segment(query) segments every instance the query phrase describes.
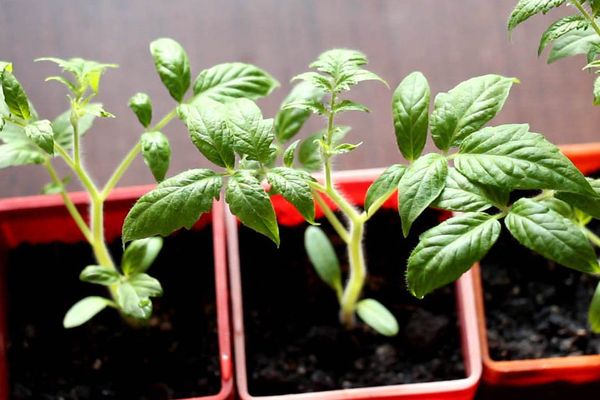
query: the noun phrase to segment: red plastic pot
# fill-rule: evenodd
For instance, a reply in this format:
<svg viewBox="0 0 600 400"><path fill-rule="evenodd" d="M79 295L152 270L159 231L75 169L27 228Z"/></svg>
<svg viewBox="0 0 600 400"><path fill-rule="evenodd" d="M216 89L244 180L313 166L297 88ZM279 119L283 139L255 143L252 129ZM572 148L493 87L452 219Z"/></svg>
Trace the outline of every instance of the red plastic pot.
<svg viewBox="0 0 600 400"><path fill-rule="evenodd" d="M22 243L46 243L57 241L68 243L83 241L82 235L64 207L62 200L58 195L45 195L0 200L0 400L8 400L9 393L8 384L9 367L5 356L6 315L4 294L6 259L7 252ZM233 398L233 385L229 317L225 231L222 202L215 202L212 214L203 216L194 228L199 228L212 221L212 228L214 240L215 280L217 313L218 337L220 356L221 389L218 394L189 400L223 400ZM107 241L114 240L120 236L123 220L136 199L151 189L150 185L115 190L106 203L105 208L105 229ZM84 216L87 206L87 195L83 193L72 193L72 199Z"/></svg>
<svg viewBox="0 0 600 400"><path fill-rule="evenodd" d="M475 312L475 301L473 293L473 281L470 273L466 273L456 284L457 308L461 328L462 350L467 375L464 379L423 383L327 391L312 393L290 394L275 396L254 396L248 392L243 313L243 303L238 245L238 224L235 217L227 213L227 228L233 325L237 391L239 397L244 400L256 399L307 400L327 400L342 399L346 400L407 399L431 400L436 399L472 399L481 375L481 359ZM381 174L382 170L372 169L370 170L347 171L336 175L335 179L340 189L354 204L362 205L366 191L375 178ZM280 197L274 196L273 201L280 225L296 225L305 222L299 213ZM397 208L397 202L395 195L383 207ZM317 216L322 216L321 211L317 209Z"/></svg>
<svg viewBox="0 0 600 400"><path fill-rule="evenodd" d="M472 270L475 281L475 291L481 349L483 364L483 382L488 386L529 386L555 382L582 383L591 382L600 380L600 355L595 355L507 361L496 361L490 357L487 337L483 291L480 275L480 268L477 263ZM562 150L585 175L600 170L600 143L591 143L560 146Z"/></svg>

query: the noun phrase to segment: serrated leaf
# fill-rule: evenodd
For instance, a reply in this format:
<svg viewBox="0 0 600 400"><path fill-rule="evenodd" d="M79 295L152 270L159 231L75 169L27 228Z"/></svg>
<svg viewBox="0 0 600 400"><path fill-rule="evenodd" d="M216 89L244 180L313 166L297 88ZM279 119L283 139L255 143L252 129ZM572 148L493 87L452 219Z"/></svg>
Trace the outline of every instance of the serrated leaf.
<svg viewBox="0 0 600 400"><path fill-rule="evenodd" d="M154 63L161 80L168 90L170 94L177 102L181 102L190 85L190 66L187 54L181 45L172 39L168 38L160 38L150 43L150 51L154 60Z"/></svg>
<svg viewBox="0 0 600 400"><path fill-rule="evenodd" d="M329 92L333 90L334 83L330 80L332 79L315 72L308 72L302 73L293 77L290 81L295 81L299 80L303 81L308 84L311 85L317 89L325 92Z"/></svg>
<svg viewBox="0 0 600 400"><path fill-rule="evenodd" d="M127 280L133 287L139 297L143 299L149 297L157 297L162 296L163 292L162 286L159 281L155 278L145 273L137 273L134 275L130 276Z"/></svg>
<svg viewBox="0 0 600 400"><path fill-rule="evenodd" d="M504 206L508 197L507 192L503 192L495 188L485 187L479 184L472 182L454 168L449 168L444 189L440 195L431 206L451 211L466 212L474 212L486 210L493 206L497 200L499 196L503 196L505 201L500 202Z"/></svg>
<svg viewBox="0 0 600 400"><path fill-rule="evenodd" d="M65 78L53 76L45 80L56 80L66 85L70 90L79 95L83 95L88 87L96 94L99 88L100 79L104 72L109 68L115 68L119 65L100 63L95 61L78 58L73 58L66 60L54 57L43 57L35 60L36 62L41 61L48 61L56 63L62 70L70 73L76 78L77 84L75 84Z"/></svg>
<svg viewBox="0 0 600 400"><path fill-rule="evenodd" d="M312 191L308 183L314 179L309 174L304 171L283 167L276 167L267 172L267 179L271 186L271 192L275 194L280 194L296 208L309 223L314 223L315 209Z"/></svg>
<svg viewBox="0 0 600 400"><path fill-rule="evenodd" d="M237 63L226 63L217 65L202 71L197 77L194 83L193 92L196 97L207 97L220 102L225 102L234 98L245 98L253 100L269 95L280 84L272 76L263 70L253 65L235 62Z"/></svg>
<svg viewBox="0 0 600 400"><path fill-rule="evenodd" d="M317 133L312 135L301 141L299 149L298 161L302 164L303 168L310 172L316 171L320 169L322 165L322 159L319 148L319 145L317 141L321 138L321 134Z"/></svg>
<svg viewBox="0 0 600 400"><path fill-rule="evenodd" d="M583 30L589 27L589 23L582 15L572 15L560 19L551 24L542 35L538 49L538 55L540 55L549 42L553 41L563 36L569 32L575 30Z"/></svg>
<svg viewBox="0 0 600 400"><path fill-rule="evenodd" d="M256 231L270 238L278 247L280 242L278 226L274 210L269 197L257 179L245 171L238 171L229 178L225 196L225 199L232 213L238 217L243 224Z"/></svg>
<svg viewBox="0 0 600 400"><path fill-rule="evenodd" d="M539 201L539 203L543 205L549 209L559 214L564 217L572 220L575 216L574 213L574 209L567 203L557 198L552 197L548 197Z"/></svg>
<svg viewBox="0 0 600 400"><path fill-rule="evenodd" d="M419 158L408 168L401 178L398 186L399 202L399 211L402 224L403 236L407 237L411 226L418 217L440 194L444 187L448 168L446 158L436 153L430 153Z"/></svg>
<svg viewBox="0 0 600 400"><path fill-rule="evenodd" d="M403 79L394 92L392 103L392 108L396 138L398 146L402 154L406 159L411 161L417 159L421 154L426 142L429 117L430 89L427 80L423 74L419 72L413 72Z"/></svg>
<svg viewBox="0 0 600 400"><path fill-rule="evenodd" d="M600 282L596 287L588 312L588 323L593 333L600 333Z"/></svg>
<svg viewBox="0 0 600 400"><path fill-rule="evenodd" d="M262 113L258 107L253 101L241 98L230 102L226 104L227 110L227 124L233 136L233 147L237 153L244 155L250 160L255 160L266 164L270 162L274 156L275 150L272 145L274 139L273 124L273 119L263 119Z"/></svg>
<svg viewBox="0 0 600 400"><path fill-rule="evenodd" d="M501 226L497 219L485 213L477 212L462 214L451 218L421 235L419 244L412 252L408 260L407 279L409 290L416 298L421 298L436 289L456 280L471 267L473 263L483 258L499 237Z"/></svg>
<svg viewBox="0 0 600 400"><path fill-rule="evenodd" d="M562 200L597 219L600 219L600 180L596 179L586 178L592 188L599 196L595 197L565 192L559 192L555 194L555 198Z"/></svg>
<svg viewBox="0 0 600 400"><path fill-rule="evenodd" d="M152 304L149 298L145 297L139 296L134 287L131 283L125 281L118 286L117 293L117 303L122 312L126 315L137 319L144 320L149 318L152 312Z"/></svg>
<svg viewBox="0 0 600 400"><path fill-rule="evenodd" d="M67 110L56 118L52 123L52 127L54 134L54 141L66 150L71 149L73 144L73 129L70 120L71 111ZM96 117L95 114L86 112L78 119L78 130L80 137L84 136L92 126ZM98 103L90 103L85 107L96 107L96 105L102 107L102 105Z"/></svg>
<svg viewBox="0 0 600 400"><path fill-rule="evenodd" d="M164 179L169 167L171 156L171 147L168 139L163 133L156 131L151 132L144 132L141 137L142 154L146 165L148 166L157 182L160 182Z"/></svg>
<svg viewBox="0 0 600 400"><path fill-rule="evenodd" d="M85 282L107 286L111 285L119 281L121 275L114 269L109 267L98 265L90 265L85 268L81 271L79 278L80 280Z"/></svg>
<svg viewBox="0 0 600 400"><path fill-rule="evenodd" d="M147 127L150 125L152 118L152 105L150 97L145 93L137 93L130 98L128 105L135 114L137 116L138 120L142 126Z"/></svg>
<svg viewBox="0 0 600 400"><path fill-rule="evenodd" d="M595 196L596 194L579 170L572 163L558 148L549 142L540 134L528 132L528 124L512 124L485 128L471 135L461 144L459 152L454 159L455 167L470 180L491 186L515 189L551 189Z"/></svg>
<svg viewBox="0 0 600 400"><path fill-rule="evenodd" d="M334 105L333 110L336 113L346 112L349 111L353 111L370 112L370 111L365 105L349 100L342 100Z"/></svg>
<svg viewBox="0 0 600 400"><path fill-rule="evenodd" d="M31 143L26 141L16 141L0 145L0 169L14 166L30 164L40 164L44 161L45 157L44 153Z"/></svg>
<svg viewBox="0 0 600 400"><path fill-rule="evenodd" d="M548 63L552 63L560 59L571 56L581 54L587 54L591 49L600 44L600 38L594 30L589 28L584 30L574 30L565 34L553 42L552 48L548 57Z"/></svg>
<svg viewBox="0 0 600 400"><path fill-rule="evenodd" d="M35 121L25 126L24 130L27 137L34 143L50 155L54 155L54 145L53 130L49 120L40 120L39 121Z"/></svg>
<svg viewBox="0 0 600 400"><path fill-rule="evenodd" d="M332 154L344 154L352 151L359 147L362 143L362 142L356 144L344 143L335 146L331 151Z"/></svg>
<svg viewBox="0 0 600 400"><path fill-rule="evenodd" d="M226 115L225 106L213 100L206 98L202 98L193 105L188 105L184 104L178 107L178 112L180 117L186 125L191 139L194 144L203 155L211 162L222 167L233 168L235 161L235 155L233 146L234 140L226 121Z"/></svg>
<svg viewBox="0 0 600 400"><path fill-rule="evenodd" d="M110 300L97 296L91 296L83 299L74 304L67 312L64 318L63 323L64 328L73 328L84 324L105 308L110 305Z"/></svg>
<svg viewBox="0 0 600 400"><path fill-rule="evenodd" d="M23 120L27 121L31 118L32 114L30 107L29 100L22 86L16 78L8 69L4 69L1 78L2 89L5 103L8 107L10 113Z"/></svg>
<svg viewBox="0 0 600 400"><path fill-rule="evenodd" d="M315 226L310 226L305 230L304 241L304 245L308 256L316 272L323 282L330 286L336 293L339 300L343 292L341 270L337 256L333 247L326 234L319 228Z"/></svg>
<svg viewBox="0 0 600 400"><path fill-rule="evenodd" d="M567 267L588 273L600 273L600 268L593 248L578 225L545 206L530 199L523 198L514 203L509 213L505 219L505 224L513 236L523 245L547 258Z"/></svg>
<svg viewBox="0 0 600 400"><path fill-rule="evenodd" d="M347 90L352 86L367 80L378 80L386 84L384 80L375 74L359 67L368 63L365 55L359 51L347 49L332 49L321 54L316 61L310 64L310 68L315 68L320 71L329 75L332 77L332 81L328 89L323 82L321 87L327 90L338 92L343 90ZM307 73L302 75L303 79L319 83L318 78L319 74L308 75L312 73Z"/></svg>
<svg viewBox="0 0 600 400"><path fill-rule="evenodd" d="M129 276L145 272L152 265L162 248L163 242L162 238L158 237L152 237L150 238L135 240L130 243L125 250L121 263L121 269L126 276Z"/></svg>
<svg viewBox="0 0 600 400"><path fill-rule="evenodd" d="M368 212L373 203L384 196L387 197L391 196L397 189L399 183L407 168L406 165L396 164L387 168L370 186L366 194L364 209Z"/></svg>
<svg viewBox="0 0 600 400"><path fill-rule="evenodd" d="M300 99L287 103L283 106L283 110L290 110L297 109L303 111L308 111L308 112L320 115L327 115L328 111L325 107L320 100L312 99Z"/></svg>
<svg viewBox="0 0 600 400"><path fill-rule="evenodd" d="M540 13L546 14L550 10L563 4L567 0L519 0L519 1L512 12L508 20L508 30L511 31L518 25L533 16Z"/></svg>
<svg viewBox="0 0 600 400"><path fill-rule="evenodd" d="M212 207L213 200L219 198L220 191L222 184L222 177L213 171L206 169L193 169L181 173L160 183L157 187L143 196L137 201L129 212L125 220L122 234L124 242L145 238L157 235L166 236L172 232L183 227L190 229L200 217L202 213L209 212Z"/></svg>
<svg viewBox="0 0 600 400"><path fill-rule="evenodd" d="M385 336L394 336L398 334L399 328L397 321L393 315L387 308L377 301L373 299L364 299L358 302L356 311L358 315L363 321L377 332Z"/></svg>
<svg viewBox="0 0 600 400"><path fill-rule="evenodd" d="M306 81L295 86L282 104L280 109L277 114L274 121L275 131L277 138L280 142L285 143L297 134L311 114L310 110L294 108L291 109L285 108L286 105L298 101L319 101L323 98L324 92Z"/></svg>
<svg viewBox="0 0 600 400"><path fill-rule="evenodd" d="M301 140L297 140L288 146L288 148L284 151L283 156L283 161L285 166L288 167L292 167L294 160L294 155L297 147L300 141Z"/></svg>
<svg viewBox="0 0 600 400"><path fill-rule="evenodd" d="M486 75L468 79L446 93L440 93L435 97L434 108L430 120L430 125L433 138L437 147L442 150L447 150L451 147L457 146L471 134L481 128L501 110L512 86L518 80L497 75Z"/></svg>

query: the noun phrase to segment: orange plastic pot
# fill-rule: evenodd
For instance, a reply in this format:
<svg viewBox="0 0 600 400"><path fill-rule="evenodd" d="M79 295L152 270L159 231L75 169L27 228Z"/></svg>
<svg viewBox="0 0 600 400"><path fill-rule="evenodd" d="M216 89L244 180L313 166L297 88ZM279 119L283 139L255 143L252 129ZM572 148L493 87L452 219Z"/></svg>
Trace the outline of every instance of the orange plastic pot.
<svg viewBox="0 0 600 400"><path fill-rule="evenodd" d="M482 379L486 386L528 386L544 384L555 382L580 383L586 383L600 380L600 355L594 355L506 361L497 361L490 358L487 336L482 284L479 263L472 268L473 275L475 282L475 292L479 331L483 364L483 374ZM600 143L561 145L561 149L584 174L600 171Z"/></svg>
<svg viewBox="0 0 600 400"><path fill-rule="evenodd" d="M442 399L453 400L473 398L481 375L481 362L479 342L477 331L477 322L475 318L475 301L473 293L473 282L471 273L467 273L456 283L457 313L460 320L462 348L462 352L467 376L462 379L423 383L326 391L311 393L295 393L273 396L253 396L248 389L243 312L243 302L238 245L238 221L230 213L226 214L231 291L237 392L240 399L245 400L257 399L266 400L371 400L412 399L425 400ZM368 188L375 178L384 170L372 169L370 170L347 171L334 176L339 188L355 205L362 205ZM305 222L299 213L280 197L274 196L273 201L280 225L297 225ZM397 202L395 195L383 207L397 208ZM321 210L317 210L317 217L322 216Z"/></svg>
<svg viewBox="0 0 600 400"><path fill-rule="evenodd" d="M5 284L6 256L9 251L22 243L46 243L55 242L72 243L82 241L83 237L69 215L59 195L47 195L5 199L0 201L0 400L9 400L8 376L10 368L6 361L6 331ZM227 278L226 244L222 202L215 202L212 214L203 216L193 229L199 229L212 222L216 298L221 387L218 394L186 400L224 400L233 398L233 369L231 356L229 302ZM153 186L141 186L137 187L116 189L105 204L105 234L108 241L116 240L121 235L121 228L126 214L137 199L150 190ZM70 196L81 213L85 215L88 203L86 193L74 193Z"/></svg>

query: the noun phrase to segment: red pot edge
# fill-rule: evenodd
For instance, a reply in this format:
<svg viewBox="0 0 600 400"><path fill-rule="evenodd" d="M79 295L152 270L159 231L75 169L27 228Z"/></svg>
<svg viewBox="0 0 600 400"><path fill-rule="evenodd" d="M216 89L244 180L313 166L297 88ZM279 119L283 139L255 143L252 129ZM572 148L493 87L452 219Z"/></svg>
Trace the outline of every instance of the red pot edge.
<svg viewBox="0 0 600 400"><path fill-rule="evenodd" d="M346 400L409 399L420 400L431 399L432 395L441 400L473 399L482 373L481 356L476 316L472 274L468 271L456 283L457 306L461 329L461 342L467 376L461 379L444 381L337 390L320 392L271 396L252 396L248 391L243 314L243 307L241 282L237 219L226 209L226 222L229 266L230 288L232 307L232 324L236 374L236 385L238 397L243 400ZM385 169L372 169L343 171L336 174L334 178L344 192L344 184L373 182Z"/></svg>
<svg viewBox="0 0 600 400"><path fill-rule="evenodd" d="M486 329L486 322L480 266L477 262L472 268L477 316L479 337L483 366L482 382L489 386L528 386L563 381L574 383L583 383L600 380L600 355L595 355L518 360L512 361L497 361L490 358ZM559 146L562 152L584 173L590 173L600 169L600 142L594 142Z"/></svg>
<svg viewBox="0 0 600 400"><path fill-rule="evenodd" d="M217 322L220 366L221 386L219 392L213 395L175 400L228 400L234 397L232 347L231 343L228 281L227 272L226 231L225 232L223 205L222 201L213 202L212 221L213 244L215 277L215 289L217 312ZM14 212L29 212L41 209L58 209L63 210L66 219L70 219L59 195L38 195L0 199L0 218ZM8 382L8 371L5 353L6 314L4 297L0 296L0 399L5 400L9 397ZM132 203L155 186L145 185L120 188L115 189L106 202L107 208L116 203ZM78 208L87 206L88 202L87 194L82 192L75 192L70 194L73 201ZM15 245L11 237L4 237L0 242L0 255L4 251L3 247L9 247L8 244ZM0 293L4 293L5 284L4 279L0 279ZM0 228L0 235L6 234L6 230Z"/></svg>

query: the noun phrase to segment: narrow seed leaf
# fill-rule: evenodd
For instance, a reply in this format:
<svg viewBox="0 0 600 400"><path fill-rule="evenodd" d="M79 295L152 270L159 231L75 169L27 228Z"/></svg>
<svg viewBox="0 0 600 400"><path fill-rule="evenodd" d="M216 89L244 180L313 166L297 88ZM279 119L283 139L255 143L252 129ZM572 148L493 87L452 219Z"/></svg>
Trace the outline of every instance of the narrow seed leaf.
<svg viewBox="0 0 600 400"><path fill-rule="evenodd" d="M594 191L581 173L566 156L562 154L558 148L549 142L540 134L528 132L528 125L511 124L485 128L471 135L461 144L459 152L454 161L456 168L469 179L486 185L516 189L551 189L596 196Z"/></svg>
<svg viewBox="0 0 600 400"><path fill-rule="evenodd" d="M277 167L270 170L267 174L267 179L271 185L271 192L275 194L280 194L296 208L309 223L314 223L315 209L312 191L308 183L314 179L306 172L290 168L282 167Z"/></svg>
<svg viewBox="0 0 600 400"><path fill-rule="evenodd" d="M33 142L47 153L53 156L54 152L54 136L52 127L50 121L46 120L38 120L40 121L35 121L29 124L24 128L26 136Z"/></svg>
<svg viewBox="0 0 600 400"><path fill-rule="evenodd" d="M232 213L238 217L243 224L256 231L263 234L268 237L278 246L280 242L278 226L274 210L269 197L262 187L257 179L245 171L238 171L230 177L226 190L225 199Z"/></svg>
<svg viewBox="0 0 600 400"><path fill-rule="evenodd" d="M600 333L600 282L596 288L596 289L591 302L588 312L588 322L593 333Z"/></svg>
<svg viewBox="0 0 600 400"><path fill-rule="evenodd" d="M124 253L121 265L121 269L126 276L136 275L145 272L152 264L158 255L163 245L163 240L159 237L153 237L151 238L141 239L133 241L128 245Z"/></svg>
<svg viewBox="0 0 600 400"><path fill-rule="evenodd" d="M29 100L23 88L19 82L15 77L8 69L4 69L1 78L2 89L5 103L8 107L10 113L23 120L27 121L31 118L32 114L30 109Z"/></svg>
<svg viewBox="0 0 600 400"><path fill-rule="evenodd" d="M152 132L144 132L141 137L142 154L146 165L148 166L157 182L160 182L164 179L169 167L171 156L171 148L168 138L163 133L156 131Z"/></svg>
<svg viewBox="0 0 600 400"><path fill-rule="evenodd" d="M190 85L190 66L187 54L181 45L172 39L166 38L160 38L150 43L150 51L154 60L154 63L161 80L168 90L170 94L177 102L181 102Z"/></svg>
<svg viewBox="0 0 600 400"><path fill-rule="evenodd" d="M319 101L323 98L324 92L306 81L295 86L282 104L280 109L277 114L274 121L275 131L278 140L284 144L298 133L311 114L310 110L306 110L297 108L284 108L287 104L299 101Z"/></svg>
<svg viewBox="0 0 600 400"><path fill-rule="evenodd" d="M595 197L580 195L574 193L562 192L555 193L555 198L562 200L571 205L597 219L600 219L600 179L596 179L586 178L593 189L599 196Z"/></svg>
<svg viewBox="0 0 600 400"><path fill-rule="evenodd" d="M451 211L466 212L471 212L482 211L488 209L494 205L498 198L502 198L501 205L505 205L508 198L508 193L492 187L488 187L472 182L454 168L449 168L444 189L440 195L432 205L435 207Z"/></svg>
<svg viewBox="0 0 600 400"><path fill-rule="evenodd" d="M174 231L183 227L190 229L199 218L201 214L210 211L214 199L218 199L222 183L222 177L213 171L206 169L193 169L181 173L160 183L157 187L140 198L129 212L125 220L122 234L124 243L130 241L149 237L157 235L166 236Z"/></svg>
<svg viewBox="0 0 600 400"><path fill-rule="evenodd" d="M387 168L370 186L366 194L364 208L368 212L374 202L385 196L388 197L392 195L394 191L396 191L399 183L407 168L405 165L396 164Z"/></svg>
<svg viewBox="0 0 600 400"><path fill-rule="evenodd" d="M556 21L546 29L541 38L538 50L538 55L540 55L549 42L553 41L563 36L569 32L575 30L584 30L589 27L589 23L582 15L573 15L571 16L564 17Z"/></svg>
<svg viewBox="0 0 600 400"><path fill-rule="evenodd" d="M470 79L461 83L446 93L440 93L435 97L434 110L431 115L430 123L432 135L436 146L442 150L447 150L453 146L457 146L471 134L481 128L495 116L502 108L508 96L510 89L514 83L519 82L514 78L510 78L497 75L485 75Z"/></svg>
<svg viewBox="0 0 600 400"><path fill-rule="evenodd" d="M399 328L398 323L394 316L387 308L377 301L373 299L362 299L357 305L357 313L363 321L377 332L385 336L394 336L398 334Z"/></svg>
<svg viewBox="0 0 600 400"><path fill-rule="evenodd" d="M110 304L110 300L97 296L91 296L83 299L74 304L67 312L63 321L63 326L67 329L79 326L87 322Z"/></svg>
<svg viewBox="0 0 600 400"><path fill-rule="evenodd" d="M137 273L131 276L127 279L128 283L132 285L138 296L143 299L149 297L157 297L162 296L163 292L162 286L159 281L155 278L145 273Z"/></svg>
<svg viewBox="0 0 600 400"><path fill-rule="evenodd" d="M108 286L115 283L119 281L120 277L119 273L114 269L109 267L98 265L90 265L83 269L79 277L81 281L97 284L101 285Z"/></svg>
<svg viewBox="0 0 600 400"><path fill-rule="evenodd" d="M152 105L150 97L145 93L137 93L131 97L128 104L137 117L142 126L147 127L150 125L152 118Z"/></svg>
<svg viewBox="0 0 600 400"><path fill-rule="evenodd" d="M398 186L399 200L399 211L402 222L403 237L407 237L412 224L418 217L440 194L444 187L448 168L446 159L442 156L436 153L431 153L417 159L406 171L401 178Z"/></svg>
<svg viewBox="0 0 600 400"><path fill-rule="evenodd" d="M523 198L515 202L505 220L505 224L513 236L523 245L547 258L567 267L588 273L599 273L600 269L594 250L581 229L573 222L545 206L530 199Z"/></svg>
<svg viewBox="0 0 600 400"><path fill-rule="evenodd" d="M546 14L550 10L563 4L567 0L519 0L519 1L512 12L508 20L508 30L511 31L518 25L533 16L540 13Z"/></svg>
<svg viewBox="0 0 600 400"><path fill-rule="evenodd" d="M425 232L420 238L420 242L411 254L408 261L407 280L410 292L417 298L421 298L436 289L456 280L471 267L473 263L483 258L496 241L500 233L501 227L499 222L493 217L484 213L478 212L458 215Z"/></svg>
<svg viewBox="0 0 600 400"><path fill-rule="evenodd" d="M430 90L427 80L421 72L413 72L401 81L394 93L392 101L392 108L397 144L402 154L406 159L411 161L417 159L421 154L426 141L427 135L429 116Z"/></svg>
<svg viewBox="0 0 600 400"><path fill-rule="evenodd" d="M571 56L581 54L587 54L597 46L600 45L600 38L594 30L590 28L583 30L572 30L562 36L553 42L552 48L549 54L547 62L552 63L560 59Z"/></svg>
<svg viewBox="0 0 600 400"><path fill-rule="evenodd" d="M304 243L307 254L316 272L323 282L330 286L336 293L340 299L343 291L341 270L337 256L333 247L326 234L319 228L315 226L310 226L305 230Z"/></svg>

